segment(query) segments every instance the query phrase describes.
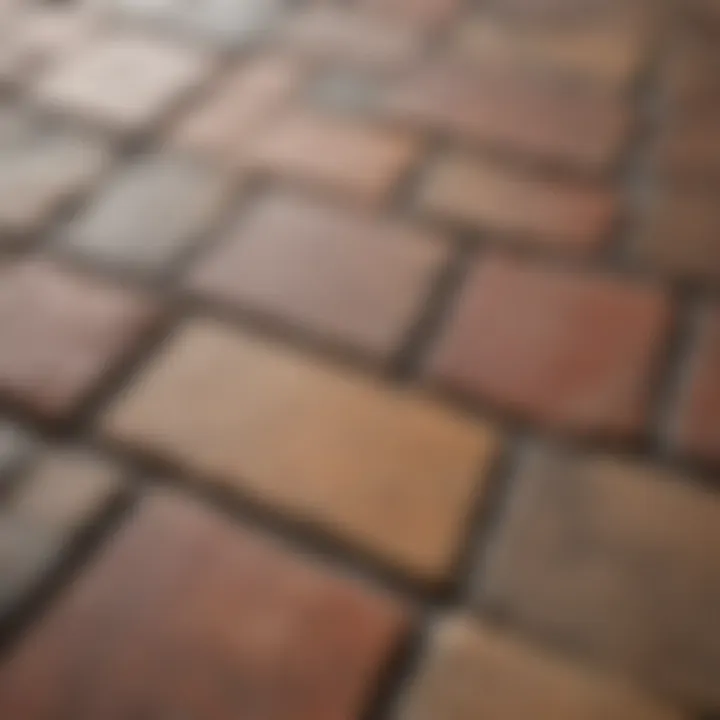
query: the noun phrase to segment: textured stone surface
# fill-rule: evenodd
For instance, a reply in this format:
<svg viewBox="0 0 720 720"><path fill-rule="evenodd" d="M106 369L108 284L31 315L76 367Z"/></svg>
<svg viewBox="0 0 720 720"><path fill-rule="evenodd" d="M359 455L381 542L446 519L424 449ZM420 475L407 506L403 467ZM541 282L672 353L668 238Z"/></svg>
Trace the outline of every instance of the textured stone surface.
<svg viewBox="0 0 720 720"><path fill-rule="evenodd" d="M294 113L271 125L253 147L252 165L281 177L314 183L348 195L365 203L378 203L386 199L418 154L420 147L415 137L407 132L378 127L353 120L332 117L307 111Z"/></svg>
<svg viewBox="0 0 720 720"><path fill-rule="evenodd" d="M208 57L190 48L132 35L106 37L101 41L80 47L42 77L38 85L37 93L40 100L51 107L121 132L135 132L147 130L159 122L178 100L207 77L211 70L211 63Z"/></svg>
<svg viewBox="0 0 720 720"><path fill-rule="evenodd" d="M234 167L245 160L254 140L277 111L285 104L298 88L304 75L304 69L298 60L279 55L260 57L241 64L219 83L213 90L211 94L192 107L189 113L181 119L174 133L174 139L181 148L192 150L215 161Z"/></svg>
<svg viewBox="0 0 720 720"><path fill-rule="evenodd" d="M29 261L0 265L0 394L49 419L61 419L73 413L105 374L134 346L156 317L156 308L148 298L78 275L69 274L43 261Z"/></svg>
<svg viewBox="0 0 720 720"><path fill-rule="evenodd" d="M512 170L476 159L468 155L453 154L444 157L431 168L421 184L418 201L422 209L436 216L490 232L511 241L571 252L587 252L597 249L609 236L616 218L617 204L613 193L606 188L552 180Z"/></svg>
<svg viewBox="0 0 720 720"><path fill-rule="evenodd" d="M717 136L717 129L720 118L720 106L713 111L696 114L692 113L677 118L668 124L661 133L658 143L656 164L662 175L678 182L691 182L714 181L720 178L720 143Z"/></svg>
<svg viewBox="0 0 720 720"><path fill-rule="evenodd" d="M387 359L398 351L421 310L448 254L444 239L407 227L300 197L281 193L256 204L251 214L245 217L229 242L222 244L202 262L192 276L191 286L206 295L254 309L336 342L349 345L372 356Z"/></svg>
<svg viewBox="0 0 720 720"><path fill-rule="evenodd" d="M655 289L600 275L578 275L494 256L475 267L440 338L428 367L431 374L452 389L470 394L528 420L572 432L618 435L641 432L647 414L650 386L655 361L659 359L668 330L669 308L664 296Z"/></svg>
<svg viewBox="0 0 720 720"><path fill-rule="evenodd" d="M185 249L195 242L217 221L228 195L228 183L222 175L180 156L156 154L138 159L105 185L85 210L72 224L62 245L82 254L110 265L155 271L163 270Z"/></svg>
<svg viewBox="0 0 720 720"><path fill-rule="evenodd" d="M345 8L326 6L314 6L299 13L283 27L280 39L284 47L304 53L321 60L386 68L393 68L407 64L418 58L422 48L419 35L410 26L393 23L388 18Z"/></svg>
<svg viewBox="0 0 720 720"><path fill-rule="evenodd" d="M97 139L68 131L46 127L21 112L8 109L0 121L0 233L0 246L4 241L31 238L32 234L43 230L63 204L79 196L91 186L108 166L110 158L107 149Z"/></svg>
<svg viewBox="0 0 720 720"><path fill-rule="evenodd" d="M720 307L714 307L703 314L699 329L693 340L686 379L680 393L679 406L672 409L675 417L673 432L674 443L684 452L720 464Z"/></svg>
<svg viewBox="0 0 720 720"><path fill-rule="evenodd" d="M393 391L281 347L210 324L193 324L182 329L104 418L104 432L115 439L167 457L240 490L273 509L318 524L364 550L421 577L434 580L448 577L461 542L473 499L481 489L496 446L495 436L486 425L467 420L419 399Z"/></svg>
<svg viewBox="0 0 720 720"><path fill-rule="evenodd" d="M720 280L720 210L715 193L706 188L692 189L669 189L659 192L644 229L638 236L634 248L636 258L643 263L672 275L691 279L716 281Z"/></svg>
<svg viewBox="0 0 720 720"><path fill-rule="evenodd" d="M469 617L446 617L433 629L429 647L398 716L398 720L475 720L486 717L495 720L525 720L530 717L543 720L679 720L684 716L622 683L575 667L571 663L478 624Z"/></svg>
<svg viewBox="0 0 720 720"><path fill-rule="evenodd" d="M522 72L516 68L489 67L482 71L462 63L438 61L417 66L403 77L390 83L377 101L379 111L413 126L450 133L467 141L548 162L576 167L589 171L603 170L616 161L627 136L629 124L628 110L623 101L606 93L596 93L584 88L570 93L563 84L533 72Z"/></svg>
<svg viewBox="0 0 720 720"><path fill-rule="evenodd" d="M102 717L111 720L133 717L223 719L233 717L329 719L359 717L372 689L372 681L406 626L403 608L397 602L314 565L196 505L174 496L155 496L144 501L138 513L16 649L0 671L0 715L28 720L50 720L69 713L78 720Z"/></svg>
<svg viewBox="0 0 720 720"><path fill-rule="evenodd" d="M584 23L579 25L531 24L504 22L490 16L479 15L458 25L455 46L461 54L484 65L491 63L503 63L527 71L531 68L579 82L595 83L610 90L625 90L637 79L649 56L649 40L648 23L628 15L601 23Z"/></svg>
<svg viewBox="0 0 720 720"><path fill-rule="evenodd" d="M541 637L550 637L579 653L630 674L668 694L708 708L720 709L720 630L716 621L720 592L720 502L717 497L663 471L610 459L574 457L539 453L530 458L517 479L504 522L492 542L482 585L484 602L502 610L506 618Z"/></svg>
<svg viewBox="0 0 720 720"><path fill-rule="evenodd" d="M119 475L111 466L89 456L65 452L46 455L15 488L9 499L5 499L0 515L0 617L12 610L52 571L79 532L103 513L118 496L121 490Z"/></svg>

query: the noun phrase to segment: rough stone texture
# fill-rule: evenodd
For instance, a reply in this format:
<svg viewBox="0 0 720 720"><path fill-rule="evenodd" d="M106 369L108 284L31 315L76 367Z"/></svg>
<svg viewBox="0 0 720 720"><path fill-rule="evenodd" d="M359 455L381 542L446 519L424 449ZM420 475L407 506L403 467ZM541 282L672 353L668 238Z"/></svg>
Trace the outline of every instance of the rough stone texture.
<svg viewBox="0 0 720 720"><path fill-rule="evenodd" d="M695 280L720 281L720 210L715 193L706 188L690 189L668 188L659 193L651 210L644 229L638 236L634 248L635 257L642 263L676 276Z"/></svg>
<svg viewBox="0 0 720 720"><path fill-rule="evenodd" d="M492 257L479 263L471 274L429 364L429 374L456 391L469 393L535 423L545 424L569 432L619 436L641 432L646 418L654 363L660 356L669 325L669 307L663 295L657 290L610 277L574 274L555 269L543 269L502 257Z"/></svg>
<svg viewBox="0 0 720 720"><path fill-rule="evenodd" d="M496 448L496 436L486 425L466 420L420 399L382 387L284 348L207 323L194 323L182 329L104 418L104 432L116 440L168 457L218 481L237 488L263 504L332 531L351 544L426 580L445 579L452 570L475 494L480 491Z"/></svg>
<svg viewBox="0 0 720 720"><path fill-rule="evenodd" d="M48 70L39 81L36 94L46 105L120 132L136 132L149 130L159 122L185 94L205 79L211 71L211 62L207 56L190 48L131 35L105 37L100 41L78 48L55 67Z"/></svg>
<svg viewBox="0 0 720 720"><path fill-rule="evenodd" d="M360 717L379 669L405 628L406 617L401 604L288 553L285 549L179 497L157 495L143 501L141 509L31 633L0 672L0 715L28 720L53 720L62 714L81 720L139 717L223 719L233 717L323 720Z"/></svg>
<svg viewBox="0 0 720 720"><path fill-rule="evenodd" d="M411 72L391 83L377 98L378 111L410 125L452 134L464 140L554 164L571 166L587 171L605 170L616 161L627 136L630 121L626 102L607 93L597 93L585 88L572 92L551 77L502 66L488 67L483 70L456 62L436 61L415 66Z"/></svg>
<svg viewBox="0 0 720 720"><path fill-rule="evenodd" d="M307 199L299 195L280 194L271 196L256 204L250 216L246 216L228 243L223 243L201 263L192 276L191 285L203 294L247 307L288 322L321 337L353 347L371 356L386 359L397 353L420 314L431 288L448 256L444 239L401 225Z"/></svg>
<svg viewBox="0 0 720 720"><path fill-rule="evenodd" d="M17 607L49 574L65 554L76 535L103 513L122 491L119 475L112 467L90 456L65 452L45 456L26 477L22 477L10 498L5 500L0 512L0 618Z"/></svg>
<svg viewBox="0 0 720 720"><path fill-rule="evenodd" d="M364 203L377 204L385 200L420 152L420 145L414 136L406 132L365 124L359 121L333 117L307 111L302 111L291 114L272 124L253 147L251 165L282 177L317 184L350 196Z"/></svg>
<svg viewBox="0 0 720 720"><path fill-rule="evenodd" d="M720 593L720 503L715 496L661 470L611 459L579 457L537 453L528 460L514 486L504 522L494 537L485 567L482 595L485 603L502 611L507 620L541 637L552 638L567 648L633 676L669 695L712 709L720 709L720 629L716 621Z"/></svg>
<svg viewBox="0 0 720 720"><path fill-rule="evenodd" d="M720 464L720 307L716 307L704 313L699 330L693 341L687 379L680 393L679 406L673 408L675 420L672 434L674 442L679 449L687 454Z"/></svg>
<svg viewBox="0 0 720 720"><path fill-rule="evenodd" d="M617 214L617 203L614 194L605 187L558 181L513 170L476 159L468 155L452 154L442 158L430 169L420 187L418 201L422 209L436 216L496 234L510 241L570 252L587 252L595 250L609 237Z"/></svg>
<svg viewBox="0 0 720 720"><path fill-rule="evenodd" d="M30 260L0 265L0 394L48 419L59 420L71 415L101 379L134 346L156 317L156 306L146 297L61 270L46 262Z"/></svg>
<svg viewBox="0 0 720 720"><path fill-rule="evenodd" d="M97 181L109 164L110 157L104 145L96 139L70 131L46 127L19 111L8 109L0 121L0 234L0 245L30 238L45 228L56 212L66 203L79 196Z"/></svg>
<svg viewBox="0 0 720 720"><path fill-rule="evenodd" d="M191 150L232 168L242 165L254 140L266 124L297 90L304 76L304 69L298 60L279 55L261 57L241 64L216 86L209 98L205 98L181 119L173 135L174 139L181 148Z"/></svg>
<svg viewBox="0 0 720 720"><path fill-rule="evenodd" d="M72 250L110 265L160 272L216 222L228 198L228 182L222 175L180 156L158 154L138 159L112 180L97 194L84 212L72 224L62 245Z"/></svg>
<svg viewBox="0 0 720 720"><path fill-rule="evenodd" d="M605 23L588 23L570 27L556 24L522 24L503 22L491 17L479 15L458 25L455 46L461 54L482 64L493 63L506 63L527 71L531 68L562 76L569 80L594 83L611 90L626 90L632 85L644 67L649 55L649 34L646 21L641 23L637 18L624 16Z"/></svg>
<svg viewBox="0 0 720 720"><path fill-rule="evenodd" d="M486 717L495 720L525 720L531 717L539 720L679 720L683 717L680 713L653 700L633 688L607 677L586 672L568 662L476 623L467 616L444 618L433 630L429 646L419 670L409 689L408 695L398 715L398 720L475 720Z"/></svg>
<svg viewBox="0 0 720 720"><path fill-rule="evenodd" d="M346 8L326 6L316 6L299 13L282 28L281 39L284 48L298 51L320 60L381 68L396 68L407 64L417 59L422 49L419 35L408 25L395 24L384 18Z"/></svg>

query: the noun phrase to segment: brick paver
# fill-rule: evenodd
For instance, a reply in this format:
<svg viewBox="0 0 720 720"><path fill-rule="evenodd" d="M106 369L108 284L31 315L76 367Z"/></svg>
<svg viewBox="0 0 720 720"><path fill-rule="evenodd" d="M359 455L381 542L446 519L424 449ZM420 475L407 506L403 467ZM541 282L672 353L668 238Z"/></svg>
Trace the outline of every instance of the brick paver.
<svg viewBox="0 0 720 720"><path fill-rule="evenodd" d="M720 711L718 472L720 468L720 143L720 25L714 0L0 0L0 718L11 720L226 720L441 720L539 718L543 720L708 720Z"/></svg>
<svg viewBox="0 0 720 720"><path fill-rule="evenodd" d="M89 189L108 166L110 158L107 148L96 138L71 131L44 126L16 108L8 107L0 123L0 245L32 239L47 226L57 211Z"/></svg>
<svg viewBox="0 0 720 720"><path fill-rule="evenodd" d="M387 199L419 153L420 144L412 133L374 126L348 119L305 111L291 114L270 125L257 141L252 150L249 163L258 168L288 179L309 182L349 196L366 204L377 204Z"/></svg>
<svg viewBox="0 0 720 720"><path fill-rule="evenodd" d="M276 345L199 321L178 333L142 378L119 400L104 419L104 433L123 442L174 458L188 467L237 488L261 502L336 532L353 544L428 580L446 578L460 548L471 504L481 490L496 448L496 436L487 425L466 420L420 399L386 389Z"/></svg>
<svg viewBox="0 0 720 720"><path fill-rule="evenodd" d="M720 308L716 307L705 312L693 342L686 376L679 398L679 406L672 409L676 415L672 432L674 443L684 452L720 464Z"/></svg>
<svg viewBox="0 0 720 720"><path fill-rule="evenodd" d="M655 361L660 355L669 325L668 304L658 290L611 278L542 269L497 256L476 265L429 361L428 374L454 390L469 393L531 421L574 432L619 435L641 432L647 416L650 380Z"/></svg>
<svg viewBox="0 0 720 720"><path fill-rule="evenodd" d="M717 553L720 537L720 501L711 493L689 485L668 471L608 458L573 457L537 453L528 461L517 480L504 524L492 542L482 592L485 602L502 608L505 615L542 637L552 637L593 658L633 674L667 692L707 707L720 708L720 692L717 679L720 668L720 635L715 615L720 595L720 577Z"/></svg>
<svg viewBox="0 0 720 720"><path fill-rule="evenodd" d="M17 607L19 602L35 589L64 556L77 534L101 516L118 496L122 489L118 473L108 464L90 456L68 452L46 455L26 477L22 477L0 512L0 619Z"/></svg>
<svg viewBox="0 0 720 720"><path fill-rule="evenodd" d="M421 186L419 204L427 212L510 240L571 252L585 252L597 249L609 236L617 215L616 201L612 193L603 188L551 181L477 160L467 156L456 155L442 158L430 171Z"/></svg>
<svg viewBox="0 0 720 720"><path fill-rule="evenodd" d="M442 238L361 214L342 210L300 196L282 195L268 198L254 209L251 217L246 217L230 241L201 262L191 279L192 287L205 295L259 311L341 344L347 344L371 356L387 359L400 350L448 256L448 247Z"/></svg>
<svg viewBox="0 0 720 720"><path fill-rule="evenodd" d="M192 49L132 35L106 38L75 48L40 79L37 90L38 98L50 108L78 116L118 132L135 132L148 130L155 126L183 95L194 88L210 73L211 65L208 56Z"/></svg>
<svg viewBox="0 0 720 720"><path fill-rule="evenodd" d="M417 676L410 687L407 698L398 715L398 720L470 720L486 717L496 720L522 720L530 716L541 720L593 720L603 718L615 718L619 720L681 720L682 714L645 696L637 690L615 680L579 670L551 654L546 654L511 637L482 626L467 617L443 618L433 630L431 640Z"/></svg>
<svg viewBox="0 0 720 720"><path fill-rule="evenodd" d="M156 317L156 307L149 298L85 277L68 273L46 262L28 261L0 265L0 397L5 397L48 419L59 420L71 415L108 371L131 350Z"/></svg>
<svg viewBox="0 0 720 720"><path fill-rule="evenodd" d="M241 715L282 719L359 717L381 663L386 659L407 623L401 604L332 573L181 498L160 495L144 501L138 513L19 648L13 659L0 672L0 715L31 720L49 720L69 711L79 720L100 717L121 719L140 713L156 717L226 718ZM92 693L85 695L88 678L92 678Z"/></svg>
<svg viewBox="0 0 720 720"><path fill-rule="evenodd" d="M160 271L202 235L218 219L228 198L228 183L221 173L214 172L183 157L159 154L145 157L117 174L88 205L86 210L71 225L62 241L62 245L80 254L107 264L145 270Z"/></svg>

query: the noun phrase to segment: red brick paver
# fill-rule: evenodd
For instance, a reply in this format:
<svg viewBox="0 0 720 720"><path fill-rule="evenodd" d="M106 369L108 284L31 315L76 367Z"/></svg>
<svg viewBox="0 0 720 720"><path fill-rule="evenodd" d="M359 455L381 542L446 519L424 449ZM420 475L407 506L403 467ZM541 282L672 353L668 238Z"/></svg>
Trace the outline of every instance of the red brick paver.
<svg viewBox="0 0 720 720"><path fill-rule="evenodd" d="M323 570L187 501L170 496L158 496L144 501L137 515L24 642L13 659L0 670L0 716L47 720L69 712L78 720L126 718L140 712L155 717L188 716L212 720L251 715L276 719L359 717L373 678L403 630L405 619L401 605Z"/></svg>
<svg viewBox="0 0 720 720"><path fill-rule="evenodd" d="M647 416L650 378L668 329L668 304L657 290L606 277L574 274L556 270L544 270L503 258L492 258L478 264L471 274L430 361L428 372L442 383L458 391L470 393L501 408L505 407L527 420L574 432L621 435L641 431Z"/></svg>

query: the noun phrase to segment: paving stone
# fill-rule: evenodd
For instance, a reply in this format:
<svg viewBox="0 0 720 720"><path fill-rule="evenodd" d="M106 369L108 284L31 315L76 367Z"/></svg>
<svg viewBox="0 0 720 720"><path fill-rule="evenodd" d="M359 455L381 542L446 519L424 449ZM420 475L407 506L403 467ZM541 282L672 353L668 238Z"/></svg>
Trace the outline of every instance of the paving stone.
<svg viewBox="0 0 720 720"><path fill-rule="evenodd" d="M0 245L31 239L46 226L63 205L81 195L97 181L110 164L110 156L106 147L95 138L68 130L50 128L20 112L7 112L4 122L0 119Z"/></svg>
<svg viewBox="0 0 720 720"><path fill-rule="evenodd" d="M691 182L717 181L720 176L720 142L717 135L717 129L720 118L720 104L716 110L696 114L692 113L677 118L662 131L656 151L656 162L661 173L664 177L678 183Z"/></svg>
<svg viewBox="0 0 720 720"><path fill-rule="evenodd" d="M138 159L100 191L88 208L69 228L64 245L72 250L111 265L158 272L167 268L175 258L215 222L229 197L229 186L225 177L183 157L167 154L153 154Z"/></svg>
<svg viewBox="0 0 720 720"><path fill-rule="evenodd" d="M106 371L113 368L135 345L156 319L156 306L148 297L63 271L43 261L28 260L0 265L0 393L31 411L48 419L59 420L71 415L97 384Z"/></svg>
<svg viewBox="0 0 720 720"><path fill-rule="evenodd" d="M79 453L65 452L46 455L26 477L22 477L12 496L4 503L0 516L0 618L17 607L55 568L79 533L103 514L118 497L122 487L119 475L113 467L93 457Z"/></svg>
<svg viewBox="0 0 720 720"><path fill-rule="evenodd" d="M29 437L10 424L0 421L0 489L2 486L2 478L12 469L25 459L32 447L32 443Z"/></svg>
<svg viewBox="0 0 720 720"><path fill-rule="evenodd" d="M585 25L590 22L598 22L631 4L625 0L489 0L485 4L492 12L509 17L516 21L520 21L530 24L553 24Z"/></svg>
<svg viewBox="0 0 720 720"><path fill-rule="evenodd" d="M645 423L654 370L669 329L670 311L664 295L655 288L595 274L580 275L557 269L543 269L524 262L494 256L478 264L471 273L429 363L429 372L436 380L458 392L466 393L513 413L523 419L573 433L619 436L641 432Z"/></svg>
<svg viewBox="0 0 720 720"><path fill-rule="evenodd" d="M679 407L673 409L675 418L673 433L674 442L683 452L720 464L720 308L715 307L704 313L699 331L693 340L687 378L681 393Z"/></svg>
<svg viewBox="0 0 720 720"><path fill-rule="evenodd" d="M401 348L448 256L448 249L442 239L409 227L367 215L337 208L296 195L276 194L255 205L251 216L243 219L231 238L202 262L192 276L191 285L202 294L253 309L383 360L389 359Z"/></svg>
<svg viewBox="0 0 720 720"><path fill-rule="evenodd" d="M307 111L297 111L270 125L267 130L258 140L253 150L251 165L280 176L324 186L357 199L363 203L376 204L386 199L420 151L420 145L415 137L403 131L379 127L354 120L344 119Z"/></svg>
<svg viewBox="0 0 720 720"><path fill-rule="evenodd" d="M445 24L458 14L462 4L461 0L363 0L360 4L364 10L376 13L380 16L422 27L431 29Z"/></svg>
<svg viewBox="0 0 720 720"><path fill-rule="evenodd" d="M639 19L625 13L620 17L605 23L590 23L572 26L540 24L520 24L499 21L491 16L479 14L458 25L454 46L462 55L480 63L501 63L518 66L519 71L534 68L544 72L557 74L569 80L596 83L611 90L627 90L638 77L649 56L651 36L646 18Z"/></svg>
<svg viewBox="0 0 720 720"><path fill-rule="evenodd" d="M250 716L275 719L359 717L371 696L375 677L407 627L407 612L399 602L311 562L180 497L156 495L142 502L141 508L17 648L0 671L0 714L29 720L52 720L65 712L80 720L102 717L111 720L132 717L224 719Z"/></svg>
<svg viewBox="0 0 720 720"><path fill-rule="evenodd" d="M430 169L420 187L418 201L422 209L441 218L459 222L478 229L496 233L508 240L571 252L589 252L597 249L609 236L617 215L617 197L606 187L550 179L479 160L467 155L451 154L443 157Z"/></svg>
<svg viewBox="0 0 720 720"><path fill-rule="evenodd" d="M540 451L529 457L515 483L503 523L492 542L486 562L481 594L486 606L496 608L508 621L542 638L551 638L569 651L634 677L665 695L693 705L716 710L720 707L720 632L716 621L720 590L720 502L715 495L665 470L611 458L574 456Z"/></svg>
<svg viewBox="0 0 720 720"><path fill-rule="evenodd" d="M10 32L2 38L0 49L0 79L18 82L29 80L33 75L50 64L56 62L75 47L89 43L99 31L95 18L86 12L64 6L29 6L17 18Z"/></svg>
<svg viewBox="0 0 720 720"><path fill-rule="evenodd" d="M181 119L173 134L175 142L182 148L191 150L234 168L246 160L249 148L254 139L297 90L303 79L304 69L296 58L279 56L262 56L243 63L221 82L214 90L209 98L205 98Z"/></svg>
<svg viewBox="0 0 720 720"><path fill-rule="evenodd" d="M467 616L443 618L433 629L430 645L398 715L398 720L474 720L487 717L496 720L524 720L530 717L540 720L600 720L606 718L617 720L681 720L681 714L618 680L585 671L570 663L475 622Z"/></svg>
<svg viewBox="0 0 720 720"><path fill-rule="evenodd" d="M393 22L387 17L380 17L345 7L315 6L298 13L283 26L279 39L283 46L327 62L355 64L379 68L393 68L405 65L417 59L422 49L421 37L411 26Z"/></svg>
<svg viewBox="0 0 720 720"><path fill-rule="evenodd" d="M720 207L718 207L716 194L711 187L687 189L669 187L659 191L653 201L645 227L638 235L633 249L636 259L654 268L679 277L695 280L715 281L720 280Z"/></svg>
<svg viewBox="0 0 720 720"><path fill-rule="evenodd" d="M198 86L210 73L212 66L208 56L192 49L138 36L125 35L109 37L100 42L79 48L42 77L37 88L38 96L46 105L121 132L146 131L159 122L187 92Z"/></svg>
<svg viewBox="0 0 720 720"><path fill-rule="evenodd" d="M715 42L702 43L697 33L677 39L675 50L666 60L664 71L661 76L666 102L669 107L676 110L680 108L685 112L696 111L704 111L711 108L717 108L720 103L720 53Z"/></svg>
<svg viewBox="0 0 720 720"><path fill-rule="evenodd" d="M558 165L566 165L593 172L605 170L617 160L627 137L630 123L628 108L622 100L607 93L597 93L586 87L569 92L566 86L549 76L498 66L488 67L483 71L457 61L441 60L418 65L399 79L388 82L385 90L380 92L376 101L377 112L417 127L446 133L467 141Z"/></svg>
<svg viewBox="0 0 720 720"><path fill-rule="evenodd" d="M236 488L265 506L336 533L342 540L425 580L445 580L452 571L475 495L480 492L496 449L496 437L488 426L455 415L420 398L392 390L280 346L231 331L213 323L195 321L179 331L161 354L110 410L103 422L103 433L118 441L173 460L215 481Z"/></svg>
<svg viewBox="0 0 720 720"><path fill-rule="evenodd" d="M142 27L155 27L168 30L188 39L208 42L227 49L240 48L256 40L261 39L282 8L281 0L205 0L198 2L178 0L96 0L95 4L108 11L111 17L135 21Z"/></svg>

